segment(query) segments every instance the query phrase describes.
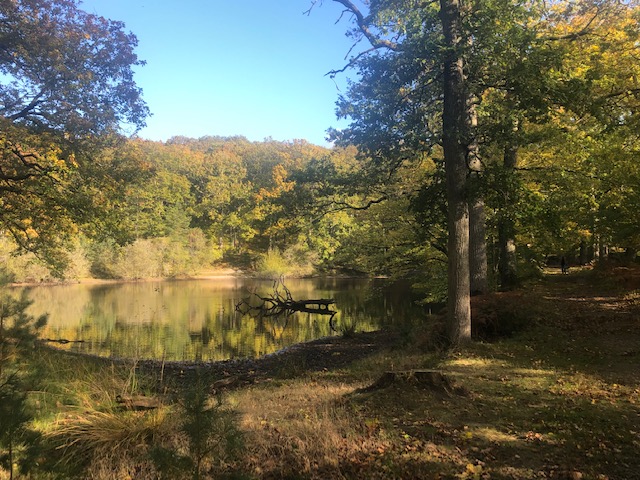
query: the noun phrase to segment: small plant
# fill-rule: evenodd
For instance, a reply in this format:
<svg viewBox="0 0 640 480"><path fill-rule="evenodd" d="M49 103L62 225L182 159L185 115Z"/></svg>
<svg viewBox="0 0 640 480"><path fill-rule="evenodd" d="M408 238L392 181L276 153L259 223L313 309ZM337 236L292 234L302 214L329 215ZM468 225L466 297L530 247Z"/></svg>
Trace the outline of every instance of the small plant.
<svg viewBox="0 0 640 480"><path fill-rule="evenodd" d="M33 380L32 373L28 360L32 354L38 330L46 324L47 317L43 316L36 318L26 313L27 308L31 304L25 292L18 300L5 292L0 295L0 465L8 470L10 479L14 478L14 465L19 464L18 452L28 431L26 425L31 418L27 405L27 393Z"/></svg>
<svg viewBox="0 0 640 480"><path fill-rule="evenodd" d="M339 329L339 331L342 336L346 338L353 338L355 335L357 331L357 322L354 320L348 323L340 324Z"/></svg>
<svg viewBox="0 0 640 480"><path fill-rule="evenodd" d="M26 409L26 395L22 390L22 386L20 381L15 373L6 378L0 386L0 448L0 466L9 471L9 478L12 480L14 472L14 466L16 462L17 452L25 425L31 418Z"/></svg>
<svg viewBox="0 0 640 480"><path fill-rule="evenodd" d="M197 371L194 383L187 387L184 391L180 402L183 413L183 420L179 428L185 438L187 448L183 448L184 453L164 447L157 447L152 450L151 456L158 470L168 478L178 478L186 472L190 472L192 479L210 478L209 472L218 464L222 463L234 454L241 443L241 437L234 425L230 413L222 409L222 400L220 396L212 399L208 391L209 386L202 377L201 373Z"/></svg>

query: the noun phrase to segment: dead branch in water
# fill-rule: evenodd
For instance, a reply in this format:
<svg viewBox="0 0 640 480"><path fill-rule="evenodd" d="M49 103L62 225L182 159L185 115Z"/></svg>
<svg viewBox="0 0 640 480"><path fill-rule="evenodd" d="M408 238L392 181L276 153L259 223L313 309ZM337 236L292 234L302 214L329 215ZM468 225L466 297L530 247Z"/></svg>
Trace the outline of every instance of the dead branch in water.
<svg viewBox="0 0 640 480"><path fill-rule="evenodd" d="M273 293L268 296L262 296L252 291L253 296L259 299L260 303L256 305L252 305L249 299L244 299L237 303L235 309L242 314L255 313L259 318L274 317L288 317L296 312L310 313L330 316L329 320L329 324L332 330L336 330L333 324L333 318L338 312L329 308L330 306L335 304L335 299L313 299L295 300L290 291L284 284L282 278L274 281Z"/></svg>

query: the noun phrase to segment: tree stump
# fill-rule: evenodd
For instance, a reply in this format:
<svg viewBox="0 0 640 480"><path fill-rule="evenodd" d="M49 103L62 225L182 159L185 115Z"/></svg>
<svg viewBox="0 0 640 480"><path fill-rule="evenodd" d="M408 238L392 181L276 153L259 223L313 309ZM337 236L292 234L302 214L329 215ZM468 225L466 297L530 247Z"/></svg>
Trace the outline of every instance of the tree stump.
<svg viewBox="0 0 640 480"><path fill-rule="evenodd" d="M465 394L464 388L454 386L450 378L445 375L440 371L434 370L408 370L404 371L390 371L384 372L378 380L368 387L358 390L358 392L368 392L387 388L393 384L404 385L408 385L429 390L447 395L458 394Z"/></svg>

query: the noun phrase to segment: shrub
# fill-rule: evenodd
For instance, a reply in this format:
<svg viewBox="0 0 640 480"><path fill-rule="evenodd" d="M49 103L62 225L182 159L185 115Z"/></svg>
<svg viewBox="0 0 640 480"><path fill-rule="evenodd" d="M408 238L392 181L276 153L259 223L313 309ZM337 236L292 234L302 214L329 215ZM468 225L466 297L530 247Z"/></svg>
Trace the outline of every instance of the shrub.
<svg viewBox="0 0 640 480"><path fill-rule="evenodd" d="M189 477L196 480L202 478L212 478L212 474L217 467L234 457L241 444L241 436L234 423L230 412L223 410L221 397L211 398L208 391L209 387L198 370L194 380L183 392L180 404L182 413L180 417L182 421L178 429L186 441L181 445L175 445L171 448L164 446L156 446L151 452L151 457L160 472L170 479Z"/></svg>
<svg viewBox="0 0 640 480"><path fill-rule="evenodd" d="M270 248L266 254L262 255L258 262L257 269L258 277L276 279L287 275L291 272L291 267L279 249L275 248Z"/></svg>
<svg viewBox="0 0 640 480"><path fill-rule="evenodd" d="M152 465L146 460L149 449L153 445L168 441L172 434L171 424L167 419L168 408L162 408L146 413L120 411L108 408L101 411L97 405L91 408L84 405L75 413L68 413L59 417L45 437L49 448L59 453L54 457L59 461L52 465L45 465L47 469L56 469L66 474L83 472L82 478L157 478Z"/></svg>
<svg viewBox="0 0 640 480"><path fill-rule="evenodd" d="M138 279L160 277L162 276L162 245L158 241L143 239L138 239L134 243L125 246L120 249L115 268L116 275L120 278L129 279Z"/></svg>
<svg viewBox="0 0 640 480"><path fill-rule="evenodd" d="M311 275L315 270L313 263L314 256L310 252L299 246L293 246L282 252L276 248L270 248L265 255L264 253L260 258L257 265L257 275L262 278L276 279L287 276L292 276L299 277Z"/></svg>
<svg viewBox="0 0 640 480"><path fill-rule="evenodd" d="M27 391L34 389L34 379L28 360L33 351L38 330L46 324L46 316L36 317L27 314L26 310L31 303L28 299L26 292L17 300L6 292L0 292L0 465L9 471L9 477L13 478L14 464L20 466L23 460L20 450L29 433L26 424L31 418L27 403Z"/></svg>

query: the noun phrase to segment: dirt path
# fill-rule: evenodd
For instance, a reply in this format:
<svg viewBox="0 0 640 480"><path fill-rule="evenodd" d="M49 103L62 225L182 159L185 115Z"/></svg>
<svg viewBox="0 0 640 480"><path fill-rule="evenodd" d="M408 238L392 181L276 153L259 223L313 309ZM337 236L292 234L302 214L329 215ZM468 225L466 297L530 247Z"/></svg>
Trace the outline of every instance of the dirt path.
<svg viewBox="0 0 640 480"><path fill-rule="evenodd" d="M549 275L539 284L534 286L526 295L538 302L536 308L540 316L544 316L545 326L556 333L560 345L564 345L566 358L574 357L600 376L619 383L640 383L640 268L619 268L601 272L577 272L566 275Z"/></svg>

